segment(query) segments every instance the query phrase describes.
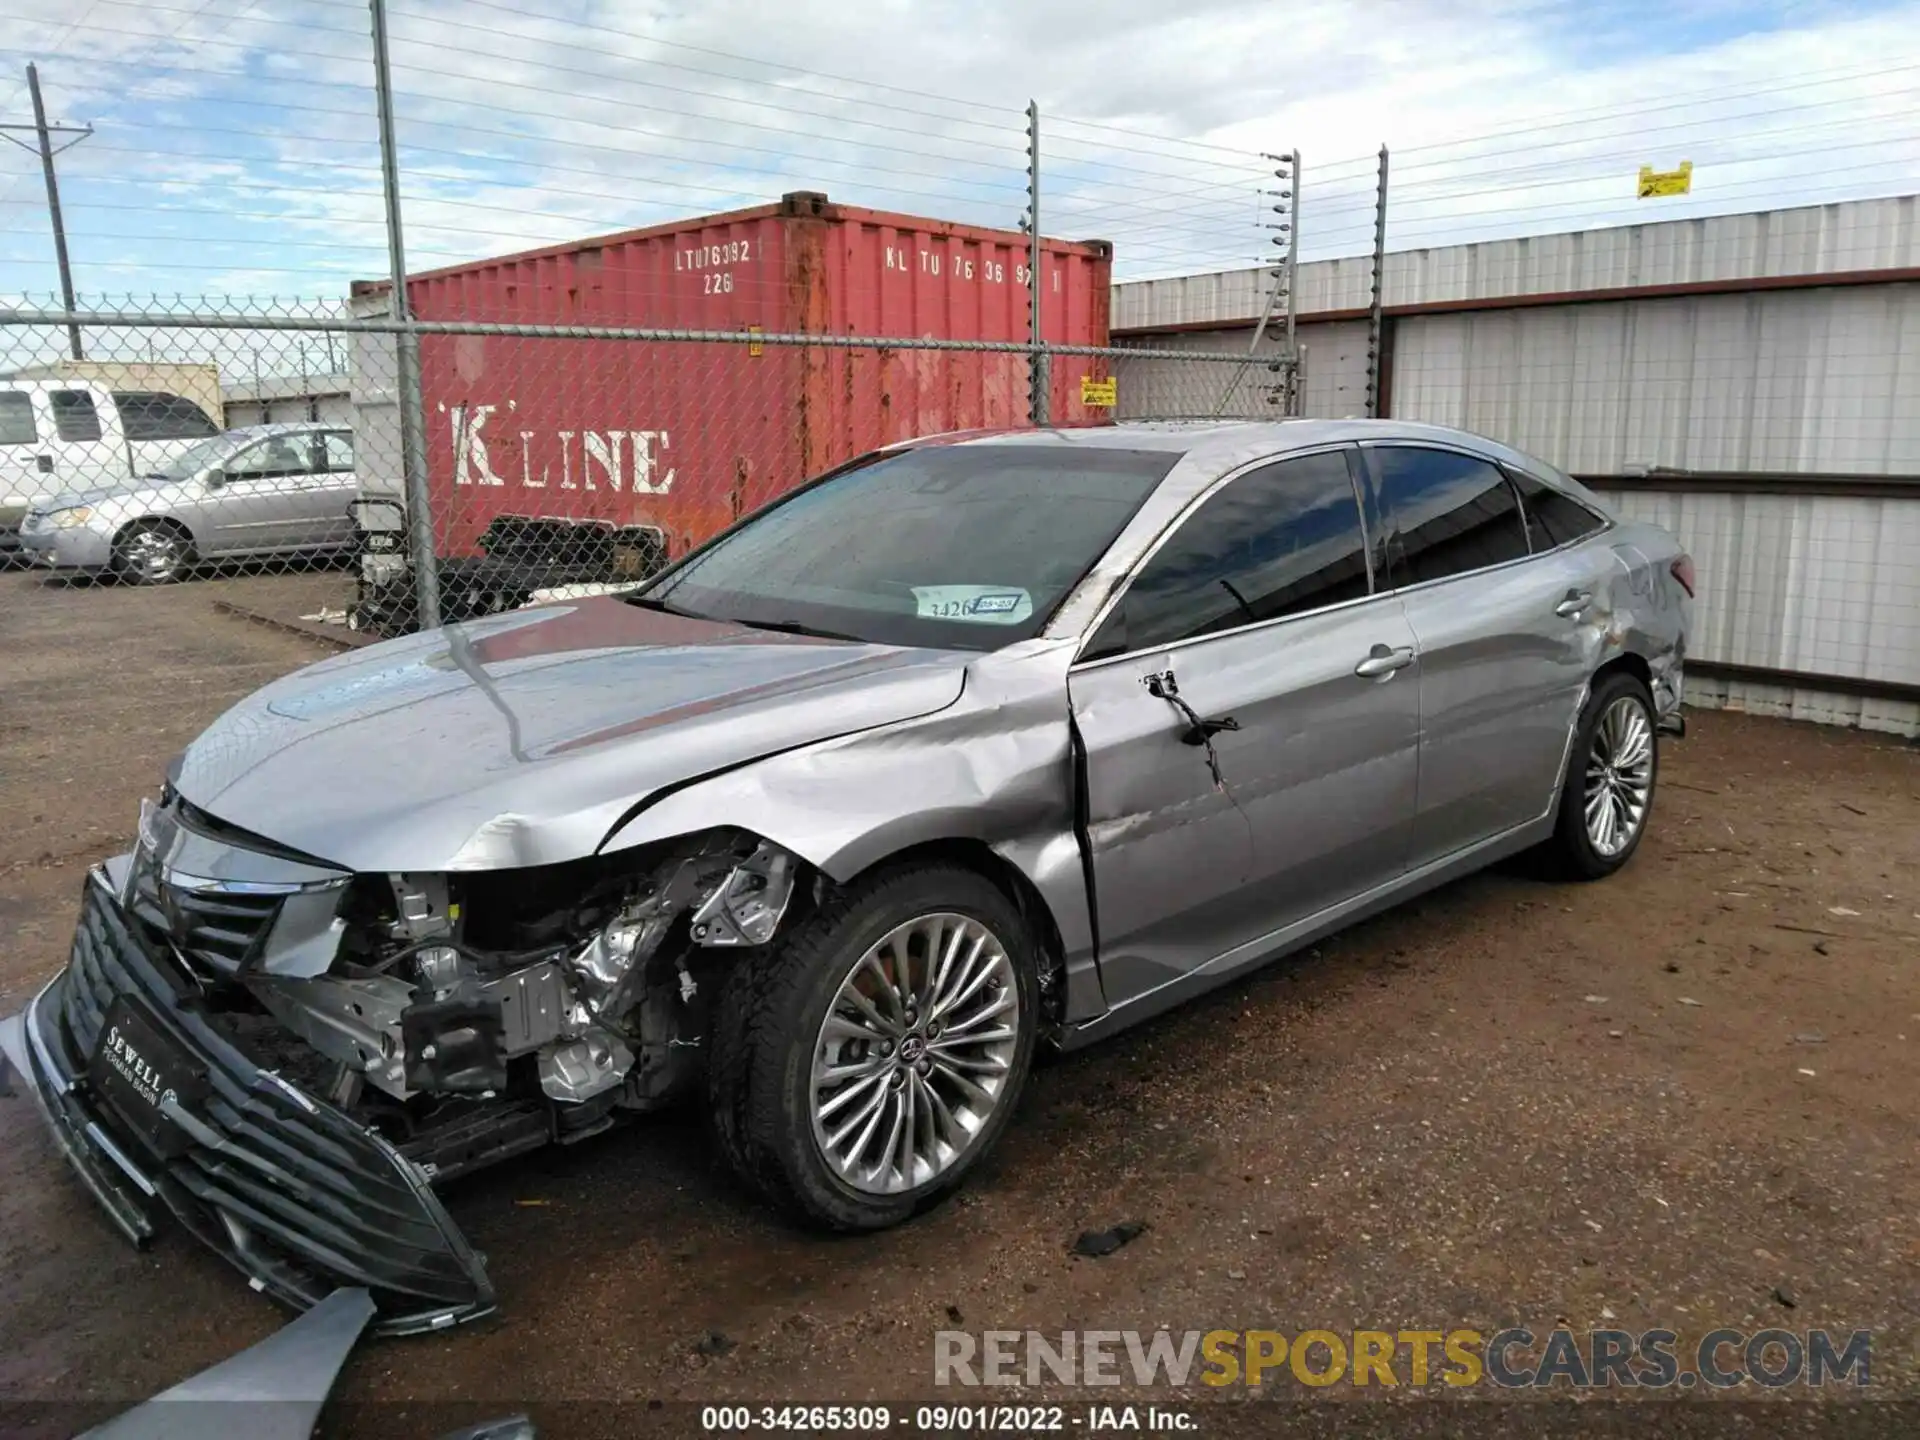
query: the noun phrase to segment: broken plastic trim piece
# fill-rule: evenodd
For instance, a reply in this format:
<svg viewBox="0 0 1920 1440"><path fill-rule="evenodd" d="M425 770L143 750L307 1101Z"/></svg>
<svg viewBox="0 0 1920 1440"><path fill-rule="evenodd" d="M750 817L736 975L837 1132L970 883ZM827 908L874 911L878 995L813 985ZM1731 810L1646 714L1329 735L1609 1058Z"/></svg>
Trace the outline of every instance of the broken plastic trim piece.
<svg viewBox="0 0 1920 1440"><path fill-rule="evenodd" d="M367 1289L338 1289L276 1333L87 1433L81 1440L199 1440L213 1433L244 1437L248 1440L304 1440L312 1434L341 1369L376 1311Z"/></svg>

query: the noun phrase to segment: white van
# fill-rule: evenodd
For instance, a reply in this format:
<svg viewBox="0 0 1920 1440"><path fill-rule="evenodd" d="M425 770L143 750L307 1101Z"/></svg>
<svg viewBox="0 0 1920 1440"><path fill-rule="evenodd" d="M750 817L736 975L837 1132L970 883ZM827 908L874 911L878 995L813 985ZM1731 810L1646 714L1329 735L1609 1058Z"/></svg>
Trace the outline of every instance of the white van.
<svg viewBox="0 0 1920 1440"><path fill-rule="evenodd" d="M34 501L115 486L157 472L196 443L221 433L221 426L194 400L158 390L121 390L78 379L14 380L0 381L0 558L18 549L20 523Z"/></svg>

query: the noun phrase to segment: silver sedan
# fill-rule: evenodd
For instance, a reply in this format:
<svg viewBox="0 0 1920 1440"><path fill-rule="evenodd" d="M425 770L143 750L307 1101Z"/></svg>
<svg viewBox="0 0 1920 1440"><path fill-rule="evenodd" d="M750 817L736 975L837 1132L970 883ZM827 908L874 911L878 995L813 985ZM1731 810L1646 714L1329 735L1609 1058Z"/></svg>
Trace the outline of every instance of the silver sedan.
<svg viewBox="0 0 1920 1440"><path fill-rule="evenodd" d="M381 644L292 674L240 704L189 746L143 820L139 847L91 876L71 965L5 1033L76 1165L133 1235L158 1200L276 1296L304 1305L345 1276L374 1288L389 1329L429 1327L484 1312L492 1291L433 1190L463 1171L696 1094L709 1110L718 1147L746 1183L812 1223L855 1231L895 1224L957 1186L1009 1124L1038 1044L1070 1048L1107 1035L1405 898L1524 849L1580 880L1627 864L1649 823L1663 730L1679 730L1692 563L1665 531L1626 520L1552 466L1459 432L1392 422L1296 422L953 435L887 448L794 491L630 594L518 612Z"/></svg>
<svg viewBox="0 0 1920 1440"><path fill-rule="evenodd" d="M322 423L274 423L232 430L199 442L153 473L35 499L22 522L19 545L28 560L57 570L111 571L128 584L161 584L181 579L195 562L343 553L356 541L350 509L359 492L350 431Z"/></svg>

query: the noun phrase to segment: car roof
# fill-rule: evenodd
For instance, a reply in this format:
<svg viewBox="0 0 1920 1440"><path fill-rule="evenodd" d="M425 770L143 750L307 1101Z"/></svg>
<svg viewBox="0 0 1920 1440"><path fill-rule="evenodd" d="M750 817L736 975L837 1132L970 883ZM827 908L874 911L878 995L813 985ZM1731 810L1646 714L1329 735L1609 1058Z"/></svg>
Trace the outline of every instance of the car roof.
<svg viewBox="0 0 1920 1440"><path fill-rule="evenodd" d="M1251 447L1265 446L1275 453L1369 440L1431 440L1502 454L1508 447L1468 431L1401 419L1293 419L1277 421L1132 421L1060 428L958 432L928 440L966 446L1014 445L1166 451L1203 461L1213 452L1240 454Z"/></svg>

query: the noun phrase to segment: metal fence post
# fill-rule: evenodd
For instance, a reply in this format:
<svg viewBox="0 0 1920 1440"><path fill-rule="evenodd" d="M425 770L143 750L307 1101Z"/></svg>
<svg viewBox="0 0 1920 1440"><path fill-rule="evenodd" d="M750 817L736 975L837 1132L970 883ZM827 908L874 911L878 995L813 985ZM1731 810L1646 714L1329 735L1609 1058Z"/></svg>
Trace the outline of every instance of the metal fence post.
<svg viewBox="0 0 1920 1440"><path fill-rule="evenodd" d="M438 579L425 449L425 430L418 334L405 324L412 319L408 299L385 6L385 0L369 0L391 283L390 315L403 325L396 337L396 383L407 510L409 552L414 576L417 623L423 630L440 624Z"/></svg>
<svg viewBox="0 0 1920 1440"><path fill-rule="evenodd" d="M1379 151L1374 243L1372 265L1372 283L1368 319L1366 415L1370 418L1378 418L1381 411L1383 355L1383 301L1389 167L1389 149L1383 144Z"/></svg>
<svg viewBox="0 0 1920 1440"><path fill-rule="evenodd" d="M1042 323L1042 268L1043 250L1040 225L1040 120L1037 102L1030 102L1028 109L1028 206L1026 220L1029 244L1028 279L1029 288L1030 372L1030 422L1038 428L1050 424L1050 364L1044 345Z"/></svg>
<svg viewBox="0 0 1920 1440"><path fill-rule="evenodd" d="M1298 220L1300 152L1296 149L1285 154L1263 153L1263 158L1277 165L1273 175L1280 188L1263 192L1263 198L1280 202L1265 208L1281 218L1261 223L1274 232L1271 243L1283 248L1270 273L1270 286L1248 349L1249 364L1256 359L1263 340L1277 321L1282 327L1282 338L1277 356L1266 368L1282 377L1268 399L1280 405L1283 417L1299 414L1300 392L1296 289L1299 226ZM1224 416L1240 378L1237 373L1215 406L1214 417Z"/></svg>

